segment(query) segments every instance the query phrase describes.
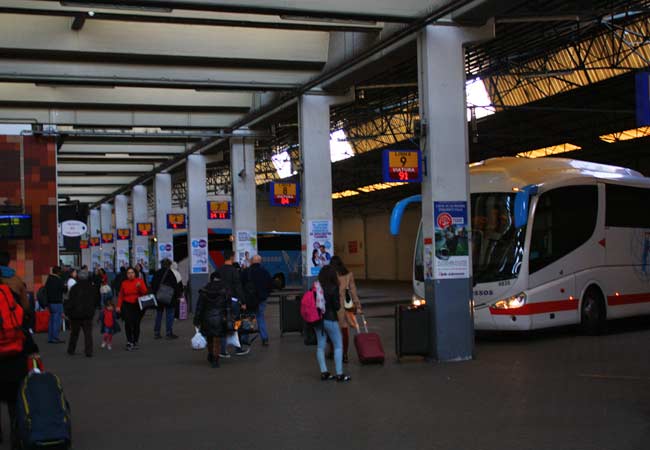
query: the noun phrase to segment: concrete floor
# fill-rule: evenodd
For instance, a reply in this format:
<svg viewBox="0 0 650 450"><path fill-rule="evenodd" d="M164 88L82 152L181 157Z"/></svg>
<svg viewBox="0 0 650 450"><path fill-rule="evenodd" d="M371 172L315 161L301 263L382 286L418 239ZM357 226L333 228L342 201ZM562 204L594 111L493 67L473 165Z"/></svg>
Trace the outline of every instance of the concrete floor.
<svg viewBox="0 0 650 450"><path fill-rule="evenodd" d="M111 352L97 348L95 358L65 355L65 346L44 344L46 335L37 335L46 367L61 377L73 414L74 448L78 450L151 449L161 450L270 449L340 449L591 450L646 450L650 448L650 322L649 318L615 323L607 336L583 337L570 328L526 335L491 335L477 338L476 360L460 363L426 363L417 358L394 361L393 320L385 315L386 306L367 307L370 327L381 334L388 358L384 366L360 366L353 351L347 369L354 379L348 385L319 381L314 347L304 347L300 334L279 335L277 306L268 307L271 347L254 346L250 355L223 361L221 369L209 369L203 352L191 351L189 341L193 331L190 321L179 322L175 331L183 337L176 341L153 341L151 314L143 322L144 337L141 351L129 353L123 350L124 334L116 336L116 348ZM2 412L3 428L7 430L6 413Z"/></svg>

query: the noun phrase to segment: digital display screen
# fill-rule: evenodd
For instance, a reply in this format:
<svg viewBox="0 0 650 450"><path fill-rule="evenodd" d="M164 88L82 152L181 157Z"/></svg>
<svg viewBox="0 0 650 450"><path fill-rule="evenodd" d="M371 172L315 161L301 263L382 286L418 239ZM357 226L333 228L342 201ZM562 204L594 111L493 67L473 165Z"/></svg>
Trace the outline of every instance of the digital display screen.
<svg viewBox="0 0 650 450"><path fill-rule="evenodd" d="M137 235L140 236L150 236L152 233L153 227L152 223L137 223Z"/></svg>
<svg viewBox="0 0 650 450"><path fill-rule="evenodd" d="M15 215L0 215L0 239L28 239L32 238L32 215Z"/></svg>
<svg viewBox="0 0 650 450"><path fill-rule="evenodd" d="M419 150L385 150L383 156L383 182L421 182L422 176L420 168L421 154Z"/></svg>
<svg viewBox="0 0 650 450"><path fill-rule="evenodd" d="M231 203L228 201L208 201L207 204L208 220L227 220L231 218Z"/></svg>
<svg viewBox="0 0 650 450"><path fill-rule="evenodd" d="M118 228L117 231L117 236L118 240L126 240L130 239L131 230L128 228Z"/></svg>
<svg viewBox="0 0 650 450"><path fill-rule="evenodd" d="M166 215L167 221L167 229L186 229L186 214L176 214L172 213Z"/></svg>
<svg viewBox="0 0 650 450"><path fill-rule="evenodd" d="M275 206L294 207L299 205L299 192L298 183L286 182L271 182L271 205Z"/></svg>

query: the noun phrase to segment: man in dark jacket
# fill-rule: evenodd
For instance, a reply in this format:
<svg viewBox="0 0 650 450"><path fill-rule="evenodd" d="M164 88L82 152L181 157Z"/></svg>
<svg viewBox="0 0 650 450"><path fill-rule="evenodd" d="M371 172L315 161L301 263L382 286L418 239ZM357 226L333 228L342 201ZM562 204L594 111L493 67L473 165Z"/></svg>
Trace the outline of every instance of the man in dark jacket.
<svg viewBox="0 0 650 450"><path fill-rule="evenodd" d="M228 248L224 250L224 263L219 271L222 283L230 291L232 296L230 305L233 318L238 318L241 308L245 309L245 298L239 269L233 266L233 260L234 254L232 250ZM225 358L230 358L230 355L227 351L226 339L221 340L221 350L220 357ZM250 350L239 347L235 349L235 354L240 356L248 354Z"/></svg>
<svg viewBox="0 0 650 450"><path fill-rule="evenodd" d="M87 271L80 271L78 274L78 281L70 290L68 299L65 303L65 312L71 323L71 334L67 351L69 355L74 355L80 330L83 329L85 345L85 355L92 358L93 350L92 327L92 322L96 306L99 301L99 293L89 279L89 275Z"/></svg>
<svg viewBox="0 0 650 450"><path fill-rule="evenodd" d="M217 269L210 275L210 282L199 291L199 296L194 317L194 325L200 328L202 334L206 337L208 354L207 359L212 368L219 368L219 363L220 342L224 337L227 331L224 325L224 319L227 313L227 302L231 301L231 293L220 280L220 274Z"/></svg>
<svg viewBox="0 0 650 450"><path fill-rule="evenodd" d="M255 294L258 305L256 313L256 317L263 346L268 346L268 335L264 315L267 304L267 300L272 288L272 278L269 272L261 265L262 259L260 255L254 255L251 261L251 265L247 270L247 278L255 285Z"/></svg>
<svg viewBox="0 0 650 450"><path fill-rule="evenodd" d="M59 339L59 334L62 322L63 306L64 283L62 279L62 272L60 267L56 266L52 268L51 273L46 280L45 287L47 298L48 307L50 312L50 317L48 331L48 343L64 343L64 341Z"/></svg>
<svg viewBox="0 0 650 450"><path fill-rule="evenodd" d="M161 339L161 326L163 311L165 312L166 324L166 339L176 339L179 337L173 333L173 327L176 305L182 293L182 284L178 283L176 277L171 269L172 263L170 259L164 259L161 263L161 268L154 274L151 285L153 294L157 295L161 285L165 285L171 287L174 291L171 303L165 306L159 302L156 313L154 329L154 339Z"/></svg>

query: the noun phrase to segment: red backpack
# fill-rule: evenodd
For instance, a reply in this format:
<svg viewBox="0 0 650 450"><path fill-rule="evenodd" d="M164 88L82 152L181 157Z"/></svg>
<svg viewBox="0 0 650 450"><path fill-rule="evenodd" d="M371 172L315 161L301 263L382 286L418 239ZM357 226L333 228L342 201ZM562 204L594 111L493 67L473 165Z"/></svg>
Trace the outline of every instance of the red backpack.
<svg viewBox="0 0 650 450"><path fill-rule="evenodd" d="M13 294L7 285L0 284L0 357L12 356L22 352L25 339L24 333L22 329L22 325L24 312L22 307L16 301Z"/></svg>
<svg viewBox="0 0 650 450"><path fill-rule="evenodd" d="M300 310L303 320L309 325L314 325L322 320L322 314L320 310L316 307L316 289L312 289L305 292L301 300Z"/></svg>

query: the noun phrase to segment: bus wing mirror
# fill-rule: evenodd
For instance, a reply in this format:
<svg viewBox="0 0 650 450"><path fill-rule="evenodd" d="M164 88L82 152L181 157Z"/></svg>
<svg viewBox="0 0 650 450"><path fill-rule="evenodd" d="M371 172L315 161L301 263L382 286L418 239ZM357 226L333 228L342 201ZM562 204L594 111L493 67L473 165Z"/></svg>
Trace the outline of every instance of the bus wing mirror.
<svg viewBox="0 0 650 450"><path fill-rule="evenodd" d="M526 225L528 220L529 206L531 197L537 194L538 188L536 185L529 185L520 189L517 193L515 197L514 213L515 227L520 228Z"/></svg>
<svg viewBox="0 0 650 450"><path fill-rule="evenodd" d="M407 206L411 203L421 202L422 200L421 195L414 195L398 202L394 207L391 216L390 225L390 229L391 235L395 236L399 234L400 225L405 210Z"/></svg>

